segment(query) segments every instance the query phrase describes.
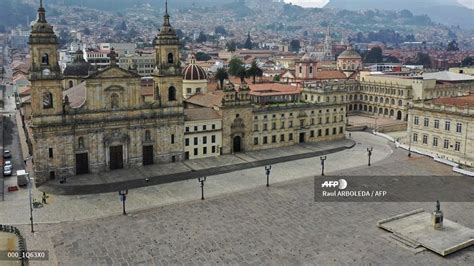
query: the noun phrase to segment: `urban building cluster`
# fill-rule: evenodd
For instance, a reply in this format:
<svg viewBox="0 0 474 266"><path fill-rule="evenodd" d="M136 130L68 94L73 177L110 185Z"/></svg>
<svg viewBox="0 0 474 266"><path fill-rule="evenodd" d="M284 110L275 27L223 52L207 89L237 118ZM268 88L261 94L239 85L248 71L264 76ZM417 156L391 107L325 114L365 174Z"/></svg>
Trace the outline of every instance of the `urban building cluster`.
<svg viewBox="0 0 474 266"><path fill-rule="evenodd" d="M472 166L472 159L468 154L472 149L467 132L473 119L469 100L457 100L471 97L474 85L471 67L454 68L450 71L435 71L422 66L399 63L366 64L359 52L360 44L333 42L329 28L323 43L310 47L302 47L299 53L290 52L283 42L277 49L238 49L234 51L221 50L205 44L188 44L183 47L177 31L170 23L170 17L166 9L163 24L153 41L154 47L142 48L133 43L100 43L94 49L80 42L71 42L66 50L58 49L58 38L50 23L46 21L45 10L42 5L38 11L38 19L28 36L29 47L19 47L13 59L14 83L30 149L34 159L35 175L38 183L79 174L95 173L152 164L167 163L234 153L294 145L300 143L344 139L347 128L352 128L348 118L353 115L388 118L402 123L402 129L409 132L412 145L432 150L447 158ZM454 126L461 122L461 132L447 131L442 134L454 134L449 137L422 132L423 128L413 122L427 117L430 121L441 120L440 112L449 117ZM262 72L256 76L230 77L219 80L215 74L221 69L227 69L237 57L246 69L256 64ZM437 151L438 146L426 146L425 137L431 141L449 139L449 149ZM432 105L432 114L417 114L416 110ZM202 53L211 56L205 60L198 60ZM454 107L438 107L449 103L456 103ZM401 54L409 53L416 48L411 47ZM374 130L384 130L375 124ZM23 49L29 50L29 55L25 55Z"/></svg>

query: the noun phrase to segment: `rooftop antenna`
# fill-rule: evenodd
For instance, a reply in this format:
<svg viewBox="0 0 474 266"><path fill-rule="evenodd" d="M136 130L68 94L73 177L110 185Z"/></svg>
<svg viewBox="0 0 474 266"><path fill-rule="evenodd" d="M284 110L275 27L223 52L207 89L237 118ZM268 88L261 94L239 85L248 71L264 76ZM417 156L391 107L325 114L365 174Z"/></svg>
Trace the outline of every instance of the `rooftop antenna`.
<svg viewBox="0 0 474 266"><path fill-rule="evenodd" d="M165 0L165 13L168 14L168 2L169 1Z"/></svg>

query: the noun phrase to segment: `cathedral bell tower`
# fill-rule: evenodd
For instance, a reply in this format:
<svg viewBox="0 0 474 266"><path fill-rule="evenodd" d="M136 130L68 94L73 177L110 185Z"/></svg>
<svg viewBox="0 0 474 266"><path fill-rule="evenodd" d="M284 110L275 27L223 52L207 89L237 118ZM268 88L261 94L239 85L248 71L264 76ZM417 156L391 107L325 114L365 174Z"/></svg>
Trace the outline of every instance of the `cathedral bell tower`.
<svg viewBox="0 0 474 266"><path fill-rule="evenodd" d="M158 34L154 40L156 55L156 66L154 74L155 88L155 100L159 101L161 107L174 106L181 106L183 101L182 87L183 85L183 77L180 60L180 42L175 30L170 23L170 16L168 13L168 4L166 0L164 20L163 24Z"/></svg>
<svg viewBox="0 0 474 266"><path fill-rule="evenodd" d="M33 118L45 115L57 115L62 113L62 77L61 70L58 63L58 40L51 25L46 21L45 10L43 6L43 0L40 0L40 6L38 10L38 17L36 22L32 27L31 33L29 39L31 61L29 77L32 89L32 114Z"/></svg>

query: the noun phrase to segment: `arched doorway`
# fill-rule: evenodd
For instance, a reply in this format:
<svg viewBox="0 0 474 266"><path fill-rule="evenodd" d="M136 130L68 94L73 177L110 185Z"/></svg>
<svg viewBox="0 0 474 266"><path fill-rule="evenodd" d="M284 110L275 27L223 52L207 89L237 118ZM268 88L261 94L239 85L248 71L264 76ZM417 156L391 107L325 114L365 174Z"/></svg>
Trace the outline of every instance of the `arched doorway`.
<svg viewBox="0 0 474 266"><path fill-rule="evenodd" d="M234 153L241 152L241 137L239 136L235 136L233 139L233 151Z"/></svg>
<svg viewBox="0 0 474 266"><path fill-rule="evenodd" d="M397 120L402 120L402 113L403 112L399 111L397 113Z"/></svg>

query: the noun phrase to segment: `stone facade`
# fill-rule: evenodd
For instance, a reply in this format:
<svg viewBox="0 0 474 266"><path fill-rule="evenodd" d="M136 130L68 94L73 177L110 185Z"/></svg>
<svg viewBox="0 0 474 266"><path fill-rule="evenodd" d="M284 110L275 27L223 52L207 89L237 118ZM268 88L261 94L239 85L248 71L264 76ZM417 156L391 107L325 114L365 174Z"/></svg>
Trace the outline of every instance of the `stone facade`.
<svg viewBox="0 0 474 266"><path fill-rule="evenodd" d="M166 14L163 26L155 41L158 66L153 78L155 86L154 102L145 102L141 94L140 76L134 72L122 69L117 65L116 55L112 49L110 56L110 66L86 77L80 85L64 90L62 76L57 63L57 39L51 26L46 22L44 9L40 7L38 21L33 28L30 38L30 48L32 60L30 79L32 86L32 116L31 125L33 140L33 153L36 182L41 184L49 179L61 178L84 173L95 173L156 163L180 161L184 159L184 115L182 91L182 77L179 65L179 42L169 23L169 15Z"/></svg>
<svg viewBox="0 0 474 266"><path fill-rule="evenodd" d="M416 102L409 111L409 119L408 126L409 138L409 144L413 147L428 152L441 158L450 160L460 164L474 167L474 129L474 96L463 97L439 99L434 101L426 101ZM454 102L464 98L469 99L470 104L464 101L459 104ZM446 103L446 101L453 101L454 104Z"/></svg>

